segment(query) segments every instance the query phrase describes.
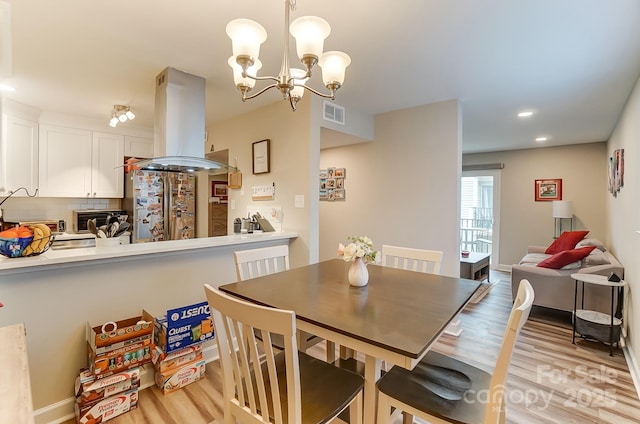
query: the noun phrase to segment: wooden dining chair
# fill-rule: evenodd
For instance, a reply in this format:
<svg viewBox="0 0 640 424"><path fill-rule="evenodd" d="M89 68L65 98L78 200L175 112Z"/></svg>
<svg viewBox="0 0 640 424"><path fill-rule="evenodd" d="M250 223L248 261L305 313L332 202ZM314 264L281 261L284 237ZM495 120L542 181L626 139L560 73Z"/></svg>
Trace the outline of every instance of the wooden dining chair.
<svg viewBox="0 0 640 424"><path fill-rule="evenodd" d="M402 410L405 417L404 423L411 423L414 415L431 423L473 423L492 424L505 422L505 384L508 367L517 337L529 315L534 298L534 291L528 280L522 280L507 324L498 358L493 372L489 373L461 361L430 350L412 371L395 366L377 382L378 394L378 424L389 423L392 407Z"/></svg>
<svg viewBox="0 0 640 424"><path fill-rule="evenodd" d="M350 422L362 424L364 379L359 375L336 367L299 351L296 346L296 317L294 312L261 306L232 297L205 283L205 291L211 311L221 365L223 381L223 407L225 424L240 423L315 424L328 422L349 407ZM283 350L279 352L273 349L270 340L276 334L283 338L284 344ZM265 343L263 353L259 348L255 332L260 332Z"/></svg>
<svg viewBox="0 0 640 424"><path fill-rule="evenodd" d="M419 249L387 245L382 245L382 265L401 269L427 273L439 274L443 255L442 251Z"/></svg>
<svg viewBox="0 0 640 424"><path fill-rule="evenodd" d="M289 259L289 245L278 245L276 246L237 251L234 252L234 257L238 281L241 281L287 270L290 268ZM298 337L299 349L306 352L312 346L323 341L323 339L312 334L299 330ZM282 338L276 337L271 339L273 344L278 350L283 348ZM335 344L328 342L327 351L332 347L335 351ZM332 356L328 355L329 360L333 360Z"/></svg>

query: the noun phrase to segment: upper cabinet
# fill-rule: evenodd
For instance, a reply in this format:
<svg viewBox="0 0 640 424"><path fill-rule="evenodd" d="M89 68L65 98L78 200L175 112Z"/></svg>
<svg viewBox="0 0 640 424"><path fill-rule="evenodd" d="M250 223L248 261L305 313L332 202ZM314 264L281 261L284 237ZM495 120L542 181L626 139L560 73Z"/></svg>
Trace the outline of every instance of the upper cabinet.
<svg viewBox="0 0 640 424"><path fill-rule="evenodd" d="M0 139L0 196L6 196L19 188L24 187L32 196L38 188L38 122L31 120L25 119L8 114L2 114L2 135ZM28 196L25 191L21 190L14 196Z"/></svg>
<svg viewBox="0 0 640 424"><path fill-rule="evenodd" d="M42 124L39 129L39 193L41 197L77 197L100 198L123 198L123 176L124 136Z"/></svg>
<svg viewBox="0 0 640 424"><path fill-rule="evenodd" d="M131 136L124 136L124 157L134 157L142 159L148 159L154 157L154 140L150 138L139 137Z"/></svg>

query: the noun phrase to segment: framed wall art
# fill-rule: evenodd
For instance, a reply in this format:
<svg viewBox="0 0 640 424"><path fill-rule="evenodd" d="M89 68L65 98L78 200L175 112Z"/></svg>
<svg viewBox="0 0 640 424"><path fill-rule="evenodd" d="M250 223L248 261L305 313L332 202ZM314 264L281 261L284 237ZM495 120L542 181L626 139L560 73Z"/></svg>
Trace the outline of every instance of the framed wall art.
<svg viewBox="0 0 640 424"><path fill-rule="evenodd" d="M615 149L613 154L608 160L608 190L615 198L620 191L620 190L624 185L624 149Z"/></svg>
<svg viewBox="0 0 640 424"><path fill-rule="evenodd" d="M337 168L331 167L324 169L320 169L319 174L319 199L322 201L326 201L345 200L345 182L346 172L345 168Z"/></svg>
<svg viewBox="0 0 640 424"><path fill-rule="evenodd" d="M534 188L535 192L535 201L547 201L562 200L562 179L536 179Z"/></svg>
<svg viewBox="0 0 640 424"><path fill-rule="evenodd" d="M270 173L270 140L268 139L259 141L252 143L253 170L253 174Z"/></svg>

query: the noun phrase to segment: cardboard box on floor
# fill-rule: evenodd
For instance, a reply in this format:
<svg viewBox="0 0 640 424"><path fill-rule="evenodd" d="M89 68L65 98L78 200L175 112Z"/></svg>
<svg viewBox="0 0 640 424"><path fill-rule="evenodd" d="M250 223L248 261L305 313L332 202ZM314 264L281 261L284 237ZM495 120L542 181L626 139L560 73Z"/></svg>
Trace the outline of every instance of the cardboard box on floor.
<svg viewBox="0 0 640 424"><path fill-rule="evenodd" d="M154 320L154 341L157 346L161 348L163 352L168 353L181 349L185 347L210 340L214 338L213 327L208 302L204 302L168 310L165 315L156 316ZM148 314L145 310L143 313Z"/></svg>
<svg viewBox="0 0 640 424"><path fill-rule="evenodd" d="M80 424L90 424L103 423L137 407L138 393L138 388L122 393L118 394L86 406L82 406L76 402L75 409L76 421Z"/></svg>
<svg viewBox="0 0 640 424"><path fill-rule="evenodd" d="M75 385L75 394L77 403L82 407L88 406L119 393L128 391L132 389L139 388L140 384L140 368L133 368L133 369L100 379L94 379L90 381L82 382L81 376L77 377Z"/></svg>
<svg viewBox="0 0 640 424"><path fill-rule="evenodd" d="M180 367L170 369L168 372L155 372L155 381L157 386L162 390L165 395L173 392L204 377L206 370L205 361L201 359L199 360L193 361Z"/></svg>

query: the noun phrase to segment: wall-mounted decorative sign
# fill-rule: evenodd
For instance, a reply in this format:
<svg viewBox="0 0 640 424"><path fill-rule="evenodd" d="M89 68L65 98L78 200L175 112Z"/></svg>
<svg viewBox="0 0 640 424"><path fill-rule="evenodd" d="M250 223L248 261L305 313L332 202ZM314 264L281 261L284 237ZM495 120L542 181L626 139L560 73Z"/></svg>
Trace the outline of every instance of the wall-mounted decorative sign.
<svg viewBox="0 0 640 424"><path fill-rule="evenodd" d="M535 182L535 201L547 201L562 200L562 179L536 179Z"/></svg>
<svg viewBox="0 0 640 424"><path fill-rule="evenodd" d="M345 200L345 188L344 186L346 174L345 168L332 168L321 169L319 175L319 200L324 201Z"/></svg>
<svg viewBox="0 0 640 424"><path fill-rule="evenodd" d="M253 174L270 173L270 140L268 139L259 141L252 143L253 170Z"/></svg>
<svg viewBox="0 0 640 424"><path fill-rule="evenodd" d="M616 149L613 154L609 159L608 168L608 188L611 194L616 197L621 188L624 184L624 149Z"/></svg>
<svg viewBox="0 0 640 424"><path fill-rule="evenodd" d="M274 184L268 185L252 186L252 200L256 201L257 200L273 200L275 193L275 186Z"/></svg>

